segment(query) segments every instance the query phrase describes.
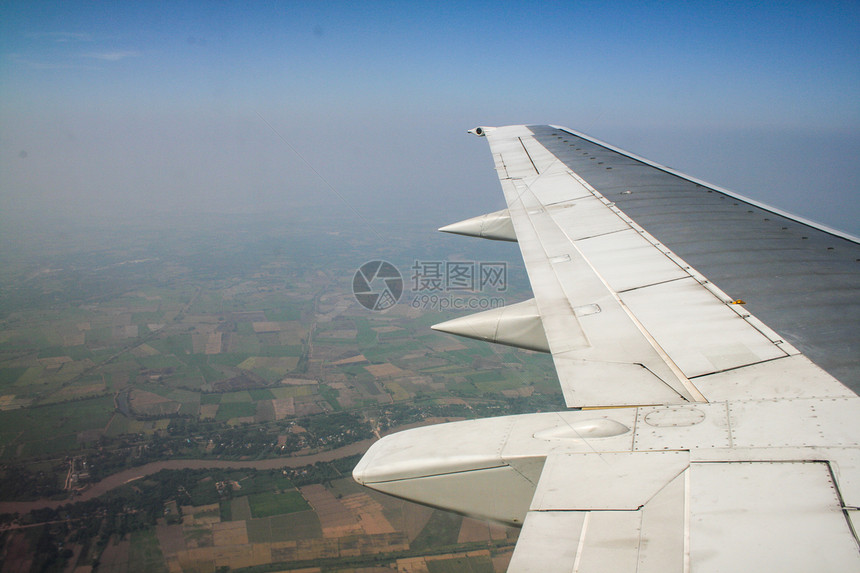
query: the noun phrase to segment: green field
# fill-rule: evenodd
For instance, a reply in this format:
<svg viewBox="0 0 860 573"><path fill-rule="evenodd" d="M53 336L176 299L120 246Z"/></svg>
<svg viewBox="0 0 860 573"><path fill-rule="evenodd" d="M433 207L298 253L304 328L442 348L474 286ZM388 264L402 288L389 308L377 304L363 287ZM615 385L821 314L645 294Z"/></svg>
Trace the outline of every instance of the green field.
<svg viewBox="0 0 860 573"><path fill-rule="evenodd" d="M256 412L256 404L252 402L235 402L231 403L222 403L219 407L216 416L216 420L223 421L234 418L247 417L253 417Z"/></svg>
<svg viewBox="0 0 860 573"><path fill-rule="evenodd" d="M129 573L153 573L166 572L167 568L154 529L145 529L132 532L129 559Z"/></svg>
<svg viewBox="0 0 860 573"><path fill-rule="evenodd" d="M308 396L315 393L316 389L316 385L298 385L296 386L286 386L270 389L270 391L274 396L276 398L280 399L292 397L297 397Z"/></svg>
<svg viewBox="0 0 860 573"><path fill-rule="evenodd" d="M311 509L307 502L298 490L293 490L280 493L270 492L264 492L250 495L248 498L252 515L256 518L269 517L282 514L287 514Z"/></svg>
<svg viewBox="0 0 860 573"><path fill-rule="evenodd" d="M220 402L223 405L234 403L252 402L252 397L248 391L240 391L238 392L231 392L222 394Z"/></svg>
<svg viewBox="0 0 860 573"><path fill-rule="evenodd" d="M10 368L0 368L0 391L5 391L5 387L13 385L26 371L28 367L14 367Z"/></svg>
<svg viewBox="0 0 860 573"><path fill-rule="evenodd" d="M472 557L457 557L452 559L436 560L432 560L427 562L429 573L492 573L495 571L492 560L489 556L474 556Z"/></svg>
<svg viewBox="0 0 860 573"><path fill-rule="evenodd" d="M249 540L252 543L276 542L288 539L308 539L317 538L322 535L322 529L318 518L313 511L307 510L280 515L255 519L250 519L246 521Z"/></svg>
<svg viewBox="0 0 860 573"><path fill-rule="evenodd" d="M270 400L276 397L274 395L269 389L257 389L248 391L250 398L255 401L264 400Z"/></svg>
<svg viewBox="0 0 860 573"><path fill-rule="evenodd" d="M18 442L48 440L90 429L103 429L107 424L114 410L113 396L73 401L25 409L0 412L0 433L19 433Z"/></svg>
<svg viewBox="0 0 860 573"><path fill-rule="evenodd" d="M430 519L411 545L412 548L419 550L454 545L457 543L458 536L462 520L460 516L451 513L435 510Z"/></svg>

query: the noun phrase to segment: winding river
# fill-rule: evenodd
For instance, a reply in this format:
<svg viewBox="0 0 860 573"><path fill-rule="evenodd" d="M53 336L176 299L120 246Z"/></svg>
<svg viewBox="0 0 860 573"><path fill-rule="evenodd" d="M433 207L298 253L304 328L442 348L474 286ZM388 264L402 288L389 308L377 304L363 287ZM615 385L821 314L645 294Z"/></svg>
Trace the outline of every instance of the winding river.
<svg viewBox="0 0 860 573"><path fill-rule="evenodd" d="M15 513L24 514L36 509L53 508L80 501L85 501L98 497L111 490L127 483L164 470L201 469L214 469L218 468L235 469L252 468L260 470L266 470L309 465L319 462L325 462L365 452L376 439L372 438L331 450L309 455L249 461L225 460L175 459L153 462L116 473L94 484L76 497L63 500L42 499L33 501L11 502L0 502L0 513Z"/></svg>

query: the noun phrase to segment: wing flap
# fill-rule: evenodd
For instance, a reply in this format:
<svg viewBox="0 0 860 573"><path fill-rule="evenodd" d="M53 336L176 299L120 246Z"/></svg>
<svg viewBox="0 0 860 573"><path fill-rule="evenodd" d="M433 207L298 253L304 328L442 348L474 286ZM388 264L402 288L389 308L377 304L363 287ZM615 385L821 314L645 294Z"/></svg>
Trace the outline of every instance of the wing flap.
<svg viewBox="0 0 860 573"><path fill-rule="evenodd" d="M850 523L856 520L850 509L844 510L828 462L804 461L778 462L691 462L679 452L653 452L649 453L552 455L547 458L531 508L527 515L508 571L514 573L538 571L563 572L617 571L622 572L689 571L692 562L698 572L745 571L843 571L860 569L860 552ZM637 496L647 497L647 501L639 507L619 511L618 502L626 497L633 507ZM591 487L582 478L598 483L594 497L579 496L575 490ZM578 456L583 468L579 469L574 462Z"/></svg>
<svg viewBox="0 0 860 573"><path fill-rule="evenodd" d="M787 358L749 366L741 369L729 370L695 379L697 385L711 401L771 399L787 399L805 397L813 397L852 398L857 395L844 385L835 383L832 377L801 354L796 354Z"/></svg>
<svg viewBox="0 0 860 573"><path fill-rule="evenodd" d="M642 520L642 514L638 511L567 512L563 511L535 512L528 513L507 573L604 573L608 571L623 573L635 573L638 569ZM669 572L683 570L663 566L651 570Z"/></svg>
<svg viewBox="0 0 860 573"><path fill-rule="evenodd" d="M787 356L786 352L746 321L726 304L718 300L695 279L689 278L666 282L625 292L620 297L649 333L656 338L669 356L688 378L714 373Z"/></svg>
<svg viewBox="0 0 860 573"><path fill-rule="evenodd" d="M690 553L697 572L750 571L860 571L860 554L856 540L849 526L827 462L800 462L753 463L745 462L692 464L690 479L691 522L690 527Z"/></svg>
<svg viewBox="0 0 860 573"><path fill-rule="evenodd" d="M532 511L575 510L637 510L647 504L654 496L679 475L689 466L690 456L688 451L655 451L651 452L620 452L553 454L548 456L530 507Z"/></svg>
<svg viewBox="0 0 860 573"><path fill-rule="evenodd" d="M533 511L528 513L519 535L515 551L508 568L508 573L570 573L576 570L579 542L587 512L568 512L564 511L544 512Z"/></svg>
<svg viewBox="0 0 860 573"><path fill-rule="evenodd" d="M642 240L640 233L629 227L621 232L578 240L576 244L578 248L589 261L601 262L601 272L609 287L618 293L659 283L689 277L688 273L652 246L649 242Z"/></svg>
<svg viewBox="0 0 860 573"><path fill-rule="evenodd" d="M590 511L579 508L576 498L577 477L584 477L584 471L566 477L559 469L570 469L571 459L554 460L555 456L548 456L536 494L554 492L554 501L563 502L565 491L573 493L567 504L551 503L551 509L532 509L527 515L509 569L509 573L540 572L556 573L617 571L622 573L684 572L686 537L686 470L688 459L681 453L657 452L648 454L620 454L601 460L606 454L585 454L579 456L581 462L591 455L587 470L593 472L592 482L609 475L610 488L631 486L635 491L630 500L640 494L645 502L630 510L599 509ZM616 503L611 494L598 500L579 499L589 507L598 507L604 502ZM645 471L644 488L630 471Z"/></svg>

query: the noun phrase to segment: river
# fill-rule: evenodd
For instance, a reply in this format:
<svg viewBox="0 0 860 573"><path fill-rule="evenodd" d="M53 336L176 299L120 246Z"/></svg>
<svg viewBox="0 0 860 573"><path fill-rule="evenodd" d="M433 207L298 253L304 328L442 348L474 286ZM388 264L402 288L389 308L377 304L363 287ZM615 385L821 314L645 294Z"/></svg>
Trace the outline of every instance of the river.
<svg viewBox="0 0 860 573"><path fill-rule="evenodd" d="M94 484L76 497L63 500L42 499L33 501L9 502L0 502L0 514L15 513L24 514L36 509L53 508L80 501L85 501L98 497L115 488L127 483L164 470L199 469L235 469L252 468L260 470L266 470L309 465L319 462L325 462L365 452L376 439L372 438L339 448L310 455L247 461L192 459L175 459L153 462L116 473Z"/></svg>

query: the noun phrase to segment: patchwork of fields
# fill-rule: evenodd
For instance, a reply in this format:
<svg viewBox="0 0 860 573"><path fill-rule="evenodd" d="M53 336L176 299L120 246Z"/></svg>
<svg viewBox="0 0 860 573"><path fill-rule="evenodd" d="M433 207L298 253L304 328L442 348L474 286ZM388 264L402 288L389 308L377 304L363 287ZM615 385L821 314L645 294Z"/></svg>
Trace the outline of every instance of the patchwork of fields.
<svg viewBox="0 0 860 573"><path fill-rule="evenodd" d="M275 565L290 570L290 562L303 571L319 571L312 564L345 560L404 571L502 571L509 561L517 531L416 506L362 489L347 479L339 479L326 486L315 485L241 496L238 488L232 499L218 503L180 507L181 521L162 518L154 529L134 533L123 538L113 537L102 554L100 570L115 572L136 571L214 571L220 568L239 569L247 567ZM427 556L416 555L428 547L450 547L449 551ZM145 562L135 561L140 555L146 555Z"/></svg>
<svg viewBox="0 0 860 573"><path fill-rule="evenodd" d="M236 231L218 237L218 255L200 250L205 241L190 239L178 252L160 251L143 257L137 245L119 243L98 255L57 253L54 260L18 263L5 279L0 338L0 502L45 499L71 501L98 481L127 468L164 459L262 460L339 448L404 425L559 407L561 403L550 359L546 356L438 334L428 327L454 315L413 307L405 300L383 313L368 311L355 302L347 280L364 258L363 246L350 255L342 235L337 238L338 259L312 255L327 248L324 241L299 240L302 250L285 253L270 236L259 240ZM316 562L378 564L404 571L502 570L516 534L371 493L340 477L325 476L298 487L274 486L265 490L220 490L212 501L190 504L181 491L158 490L144 512L130 496L124 513L90 513L78 523L99 521L95 536L81 537L78 529L41 526L39 515L5 517L12 529L0 530L4 547L35 547L37 540L14 527L37 527L57 548L63 543L73 553L50 558L86 567L98 559L100 571L210 570L282 563L282 569L313 566ZM157 500L166 513L151 510Z"/></svg>

